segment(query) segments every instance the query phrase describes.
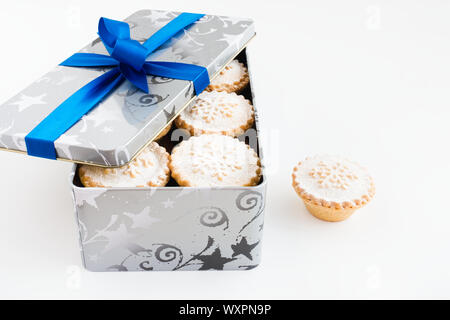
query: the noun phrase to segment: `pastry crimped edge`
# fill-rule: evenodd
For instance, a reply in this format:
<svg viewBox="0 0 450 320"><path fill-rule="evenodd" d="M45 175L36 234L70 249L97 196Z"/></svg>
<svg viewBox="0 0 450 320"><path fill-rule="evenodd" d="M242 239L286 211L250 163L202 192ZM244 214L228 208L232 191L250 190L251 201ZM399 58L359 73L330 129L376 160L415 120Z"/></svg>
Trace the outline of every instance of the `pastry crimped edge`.
<svg viewBox="0 0 450 320"><path fill-rule="evenodd" d="M158 182L160 182L156 184L149 181L146 186L135 186L136 188L149 187L163 187L169 182L170 178L170 155L165 148L158 144L157 148L165 153L167 157L168 163L166 168L164 168L164 178L158 177ZM90 177L85 175L85 165L80 165L78 171L78 173L80 180L84 187L89 187L112 188L121 188L119 187L108 187L98 182L94 181ZM112 170L115 168L102 168L106 174L108 170Z"/></svg>
<svg viewBox="0 0 450 320"><path fill-rule="evenodd" d="M213 91L225 91L229 93L233 92L238 93L245 89L249 83L250 80L248 70L242 62L238 63L243 67L244 71L245 71L243 76L241 77L239 81L236 81L232 84L221 84L219 85L209 84L205 90L210 92Z"/></svg>
<svg viewBox="0 0 450 320"><path fill-rule="evenodd" d="M244 99L252 108L252 116L247 121L247 123L233 129L228 130L216 131L207 130L196 128L189 124L184 120L182 119L180 115L175 119L175 123L178 128L184 129L189 131L190 135L194 136L198 136L204 134L219 134L231 136L236 137L243 134L246 130L250 129L253 125L255 120L254 119L255 116L254 107L250 100Z"/></svg>
<svg viewBox="0 0 450 320"><path fill-rule="evenodd" d="M370 187L367 194L365 194L359 199L353 199L354 203L347 201L340 202L330 201L318 198L307 192L296 183L296 172L302 163L301 161L293 168L292 179L292 185L294 189L304 202L309 212L319 219L327 221L335 222L344 220L350 216L354 211L364 206L371 201L375 194L375 185L372 177L369 175L370 183Z"/></svg>
<svg viewBox="0 0 450 320"><path fill-rule="evenodd" d="M172 164L172 158L173 154L178 151L177 150L179 145L175 147L174 148L170 156L169 157L169 161L170 159L168 166L169 166L172 178L181 186L188 187L193 187L190 182L186 179L183 179L181 175ZM260 159L256 152L248 145L246 144L247 148L252 150L257 158L257 162L258 168L255 172L256 176L252 177L251 177L249 182L240 186L244 187L249 186L255 186L259 183L262 176L262 172L261 163ZM237 186L233 186L231 187L235 187Z"/></svg>

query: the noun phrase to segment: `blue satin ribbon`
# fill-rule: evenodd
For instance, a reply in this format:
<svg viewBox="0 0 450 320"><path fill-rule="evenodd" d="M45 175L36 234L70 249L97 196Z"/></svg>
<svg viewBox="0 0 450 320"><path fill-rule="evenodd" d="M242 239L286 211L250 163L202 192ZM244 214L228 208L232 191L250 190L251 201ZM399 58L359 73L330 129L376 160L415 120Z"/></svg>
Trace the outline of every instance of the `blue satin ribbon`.
<svg viewBox="0 0 450 320"><path fill-rule="evenodd" d="M203 91L209 84L209 77L206 67L175 62L145 61L148 56L177 33L204 16L204 14L182 13L156 32L146 41L142 44L130 38L130 32L129 25L124 22L103 18L99 19L98 33L109 54L105 55L90 53L76 53L59 65L75 67L113 67L111 70L91 81L73 94L56 108L25 137L28 155L51 159L56 159L56 154L54 142L100 102L121 83L126 79L132 83L141 90L148 93L147 75L193 81L196 96Z"/></svg>

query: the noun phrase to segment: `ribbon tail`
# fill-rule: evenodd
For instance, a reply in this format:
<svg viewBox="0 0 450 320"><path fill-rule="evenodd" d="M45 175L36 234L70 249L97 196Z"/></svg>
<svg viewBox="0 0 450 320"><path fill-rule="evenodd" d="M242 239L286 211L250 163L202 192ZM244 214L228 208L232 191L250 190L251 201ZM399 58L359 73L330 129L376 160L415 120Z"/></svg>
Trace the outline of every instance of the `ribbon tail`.
<svg viewBox="0 0 450 320"><path fill-rule="evenodd" d="M56 159L56 152L54 142L77 122L111 92L123 79L118 68L114 68L101 76L91 81L73 94L56 108L29 133L25 138L27 149L29 155L51 159Z"/></svg>
<svg viewBox="0 0 450 320"><path fill-rule="evenodd" d="M112 66L118 66L118 61L111 57L106 55L90 53L76 53L64 61L60 64L61 66L80 67L91 67Z"/></svg>
<svg viewBox="0 0 450 320"><path fill-rule="evenodd" d="M207 69L204 67L191 64L172 62L154 61L146 62L143 67L144 71L148 74L169 78L192 81L194 86L195 94L198 95L209 85L210 81Z"/></svg>
<svg viewBox="0 0 450 320"><path fill-rule="evenodd" d="M181 14L169 22L164 26L157 31L147 40L142 45L148 49L149 54L158 48L168 40L176 34L181 31L186 27L198 20L204 16L204 14L186 13L181 13Z"/></svg>

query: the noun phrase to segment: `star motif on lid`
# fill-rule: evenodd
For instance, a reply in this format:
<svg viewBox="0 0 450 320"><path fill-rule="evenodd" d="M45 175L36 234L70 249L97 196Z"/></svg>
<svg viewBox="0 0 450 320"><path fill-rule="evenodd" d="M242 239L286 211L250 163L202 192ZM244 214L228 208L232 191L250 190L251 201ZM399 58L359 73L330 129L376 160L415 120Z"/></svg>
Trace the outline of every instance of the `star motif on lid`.
<svg viewBox="0 0 450 320"><path fill-rule="evenodd" d="M10 103L10 105L14 105L18 107L19 112L21 112L31 106L46 104L46 102L42 100L46 95L45 93L38 96L32 97L34 96L30 96L23 94L22 93L19 99L19 100Z"/></svg>
<svg viewBox="0 0 450 320"><path fill-rule="evenodd" d="M164 114L166 118L167 122L171 121L174 117L176 114L175 107L174 105L172 109L169 113L169 111L163 110Z"/></svg>
<svg viewBox="0 0 450 320"><path fill-rule="evenodd" d="M234 245L230 245L233 251L232 257L235 257L241 254L251 260L253 259L251 252L259 243L259 241L255 243L251 244L248 244L246 237L242 237L240 242Z"/></svg>
<svg viewBox="0 0 450 320"><path fill-rule="evenodd" d="M168 209L166 208L173 208L174 206L174 204L175 202L168 198L166 201L162 202L162 206L163 204L164 208Z"/></svg>
<svg viewBox="0 0 450 320"><path fill-rule="evenodd" d="M160 221L160 219L154 218L151 214L150 208L146 206L141 212L137 213L132 213L124 212L124 215L130 218L132 222L131 228L145 228L147 229L155 223L159 221Z"/></svg>
<svg viewBox="0 0 450 320"><path fill-rule="evenodd" d="M199 255L195 257L196 259L200 260L204 263L203 264L199 270L211 270L209 269L218 270L223 270L225 264L232 261L236 259L237 258L230 258L222 257L221 253L219 248L216 248L214 252L210 255Z"/></svg>
<svg viewBox="0 0 450 320"><path fill-rule="evenodd" d="M103 129L101 129L102 132L107 133L112 132L113 130L111 127L105 126L104 125Z"/></svg>

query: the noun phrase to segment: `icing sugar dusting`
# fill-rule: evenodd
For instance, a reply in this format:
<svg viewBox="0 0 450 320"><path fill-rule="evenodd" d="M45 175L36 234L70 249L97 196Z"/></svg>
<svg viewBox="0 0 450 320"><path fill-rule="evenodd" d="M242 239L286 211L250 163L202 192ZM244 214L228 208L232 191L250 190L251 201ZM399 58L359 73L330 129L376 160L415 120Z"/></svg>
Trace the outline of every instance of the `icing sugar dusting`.
<svg viewBox="0 0 450 320"><path fill-rule="evenodd" d="M210 92L205 91L199 95L195 102L181 113L178 122L182 123L181 127L186 126L193 129L191 133L195 135L206 133L219 133L237 136L243 133L253 122L254 111L252 104L242 96L234 93L218 92L214 91Z"/></svg>
<svg viewBox="0 0 450 320"><path fill-rule="evenodd" d="M299 164L294 171L294 182L307 193L318 199L337 203L352 202L356 204L360 201L369 197L373 186L372 179L366 170L358 164L338 156L322 155L309 158Z"/></svg>
<svg viewBox="0 0 450 320"><path fill-rule="evenodd" d="M211 85L221 86L221 85L225 84L229 84L231 85L235 83L233 82L238 82L240 81L242 77L244 77L247 72L243 64L241 63L237 60L234 60L228 64L211 82Z"/></svg>
<svg viewBox="0 0 450 320"><path fill-rule="evenodd" d="M169 170L168 168L169 156L165 149L159 146L156 142L152 142L149 146L142 151L136 158L127 165L117 168L102 168L94 166L84 165L80 166L80 177L84 184L93 184L93 186L116 187L133 187L156 186L163 186L167 182Z"/></svg>
<svg viewBox="0 0 450 320"><path fill-rule="evenodd" d="M181 143L172 153L172 160L171 165L174 175L179 183L184 181L190 186L237 186L252 185L259 180L260 168L259 159L254 150L244 143L232 137L221 135L204 135L197 137L193 137L188 140Z"/></svg>

